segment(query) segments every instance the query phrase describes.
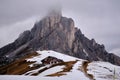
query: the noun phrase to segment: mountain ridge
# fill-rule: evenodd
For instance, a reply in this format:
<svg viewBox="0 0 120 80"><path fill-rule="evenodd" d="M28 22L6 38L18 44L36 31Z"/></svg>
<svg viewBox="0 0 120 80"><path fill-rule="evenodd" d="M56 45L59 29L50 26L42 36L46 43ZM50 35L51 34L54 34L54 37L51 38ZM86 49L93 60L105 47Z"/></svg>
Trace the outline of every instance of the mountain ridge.
<svg viewBox="0 0 120 80"><path fill-rule="evenodd" d="M66 54L91 61L99 61L99 60L103 61L107 61L111 63L116 65L120 65L120 57L117 56L112 53L108 53L105 49L104 45L101 45L97 43L96 42L94 39L89 40L84 34L82 34L81 30L77 28L74 26L74 22L72 18L63 17L60 11L53 11L41 20L35 24L31 30L24 31L14 42L7 45L2 48L0 48L0 54L1 58L0 59L2 62L9 63L4 60L4 58L11 62L12 61L21 57L22 57L32 51L41 50L52 50Z"/></svg>

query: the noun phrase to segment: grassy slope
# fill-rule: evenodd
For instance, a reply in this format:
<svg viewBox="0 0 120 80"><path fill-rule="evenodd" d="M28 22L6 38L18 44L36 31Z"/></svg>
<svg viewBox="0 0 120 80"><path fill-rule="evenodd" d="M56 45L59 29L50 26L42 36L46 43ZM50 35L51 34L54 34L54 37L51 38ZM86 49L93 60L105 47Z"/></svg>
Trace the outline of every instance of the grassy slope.
<svg viewBox="0 0 120 80"><path fill-rule="evenodd" d="M18 60L15 61L7 65L0 67L0 74L14 75L20 75L24 73L33 69L35 69L35 67L31 67L28 65L35 63L35 61L29 62L26 61L26 59L39 55L38 53L34 52L32 53L31 53Z"/></svg>

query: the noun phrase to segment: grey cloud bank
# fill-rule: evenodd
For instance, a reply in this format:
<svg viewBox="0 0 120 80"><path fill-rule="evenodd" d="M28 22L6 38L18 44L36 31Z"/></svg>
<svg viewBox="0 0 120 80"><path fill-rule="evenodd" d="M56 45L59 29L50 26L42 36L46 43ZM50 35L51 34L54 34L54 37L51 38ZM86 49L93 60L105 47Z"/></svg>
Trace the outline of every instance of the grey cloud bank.
<svg viewBox="0 0 120 80"><path fill-rule="evenodd" d="M88 37L91 38L95 38L95 40L101 44L105 44L106 47L108 51L111 51L113 49L118 48L116 49L120 48L120 42L119 44L120 38L119 39L120 31L120 26L119 28L120 22L120 0L0 0L0 32L1 30L0 39L0 47L14 40L19 34L17 33L17 29L21 28L21 31L19 33L23 31L26 29L30 29L32 27L28 25L27 26L27 27L22 26L22 25L18 27L19 26L8 26L11 24L16 24L16 22L18 22L22 21L21 24L24 20L33 16L44 16L49 8L54 5L61 5L62 7L62 11L64 16L72 17L74 19L76 27L79 27L84 34ZM13 35L16 34L18 34L18 35ZM9 36L12 35L14 36ZM6 36L5 38L3 37ZM33 20L32 22L34 22ZM4 25L4 29L3 27ZM10 30L7 30L8 29ZM11 38L13 39L10 39Z"/></svg>

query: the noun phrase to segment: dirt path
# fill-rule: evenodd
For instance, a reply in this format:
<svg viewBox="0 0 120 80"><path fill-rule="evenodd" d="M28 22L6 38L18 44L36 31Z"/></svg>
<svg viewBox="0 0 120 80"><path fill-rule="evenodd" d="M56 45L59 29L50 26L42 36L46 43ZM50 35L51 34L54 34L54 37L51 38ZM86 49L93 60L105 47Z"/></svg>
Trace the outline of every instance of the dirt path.
<svg viewBox="0 0 120 80"><path fill-rule="evenodd" d="M88 64L91 62L87 61L84 61L82 64L82 70L87 77L91 80L94 80L94 76L91 74L87 73L88 69L87 70Z"/></svg>

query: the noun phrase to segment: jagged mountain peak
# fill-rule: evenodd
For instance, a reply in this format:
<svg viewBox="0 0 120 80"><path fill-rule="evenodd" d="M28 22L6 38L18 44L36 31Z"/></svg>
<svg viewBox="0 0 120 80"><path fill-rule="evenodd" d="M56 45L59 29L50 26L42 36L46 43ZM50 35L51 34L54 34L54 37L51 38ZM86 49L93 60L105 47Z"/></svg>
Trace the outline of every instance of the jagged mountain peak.
<svg viewBox="0 0 120 80"><path fill-rule="evenodd" d="M43 46L46 47L49 49L57 49L61 47L61 49L65 50L67 47L70 48L72 48L72 43L75 38L74 37L75 30L74 27L75 29L74 25L74 21L70 18L63 17L63 16L56 13L55 15L53 11L52 17L51 14L49 17L49 15L44 18L35 24L33 28L32 27L31 32L34 38L38 37L39 35L39 38L43 38L43 37L50 40L46 41L48 42L44 42L47 44ZM64 45L62 44L66 44L64 46L61 45ZM57 45L60 45L62 46L57 47L59 46ZM64 39L64 43L63 41ZM48 47L49 46L51 47Z"/></svg>
<svg viewBox="0 0 120 80"><path fill-rule="evenodd" d="M111 53L108 53L105 49L104 45L101 45L97 43L96 42L94 39L90 40L83 34L82 34L81 30L75 27L73 19L62 16L61 10L58 10L54 9L50 11L49 14L44 17L44 18L37 22L35 24L31 30L24 31L20 36L20 37L16 39L13 43L9 44L4 47L0 49L0 54L1 58L0 63L4 62L4 57L8 56L6 58L10 61L15 60L24 56L25 55L26 55L32 51L39 50L52 50L66 54L73 56L91 61L101 60L103 61L107 61L117 65L120 65L120 57L117 56ZM9 63L7 62L5 61L5 63ZM13 59L11 60L8 59Z"/></svg>

